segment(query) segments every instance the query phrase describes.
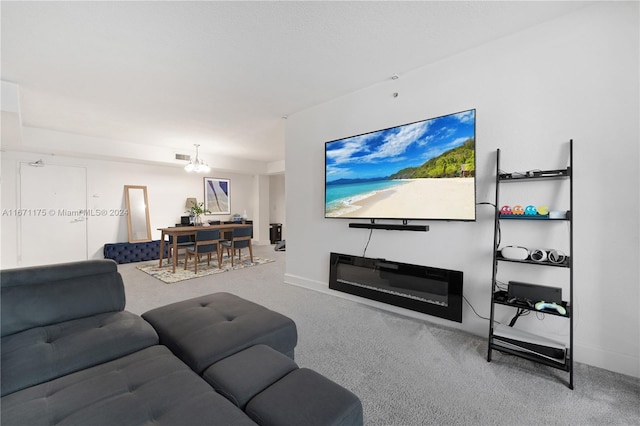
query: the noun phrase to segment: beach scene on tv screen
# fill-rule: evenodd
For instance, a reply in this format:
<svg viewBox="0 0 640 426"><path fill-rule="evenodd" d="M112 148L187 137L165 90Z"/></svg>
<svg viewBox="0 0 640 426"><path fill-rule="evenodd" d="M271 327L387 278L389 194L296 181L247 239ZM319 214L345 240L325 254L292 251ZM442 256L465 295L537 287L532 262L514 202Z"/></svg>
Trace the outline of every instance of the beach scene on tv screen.
<svg viewBox="0 0 640 426"><path fill-rule="evenodd" d="M325 189L325 217L350 218L475 220L475 109L452 114L325 143L326 176Z"/></svg>

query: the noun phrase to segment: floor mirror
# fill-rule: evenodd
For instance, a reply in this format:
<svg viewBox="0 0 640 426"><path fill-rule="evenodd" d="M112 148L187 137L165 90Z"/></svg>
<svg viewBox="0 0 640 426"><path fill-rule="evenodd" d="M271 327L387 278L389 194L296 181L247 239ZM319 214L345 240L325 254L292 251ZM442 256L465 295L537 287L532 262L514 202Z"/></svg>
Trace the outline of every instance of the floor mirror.
<svg viewBox="0 0 640 426"><path fill-rule="evenodd" d="M128 234L130 243L151 241L151 230L149 216L149 212L147 190L147 186L125 185L125 194L126 206L128 213Z"/></svg>

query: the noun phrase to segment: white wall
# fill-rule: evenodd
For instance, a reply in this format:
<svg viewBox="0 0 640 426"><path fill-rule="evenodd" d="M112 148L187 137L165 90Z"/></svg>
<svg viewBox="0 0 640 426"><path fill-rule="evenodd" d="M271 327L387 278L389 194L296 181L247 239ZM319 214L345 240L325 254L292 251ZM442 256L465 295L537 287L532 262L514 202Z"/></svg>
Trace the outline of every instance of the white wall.
<svg viewBox="0 0 640 426"><path fill-rule="evenodd" d="M203 175L189 174L179 167L140 164L14 151L3 152L1 161L2 183L1 206L3 210L16 208L19 196L18 189L19 184L18 168L19 162L29 162L41 159L46 163L87 167L87 209L125 209L124 185L147 185L153 239L160 239L160 233L157 228L172 226L180 222L180 216L185 215L185 202L187 197L196 197L200 203L204 198ZM89 217L88 222L88 258L102 258L104 243L128 242L126 217ZM238 173L213 171L206 176L230 179L231 213L242 214L246 210L250 219L259 214L255 181L261 177ZM19 266L17 248L18 229L16 216L2 215L2 249L1 264L3 268ZM254 244L269 244L267 219L257 226L265 228L261 233L256 229L255 235L264 234L262 241L254 238ZM206 220L228 220L231 215L205 215ZM263 209L264 215L268 214L268 198ZM58 248L64 251L64 244L60 244Z"/></svg>
<svg viewBox="0 0 640 426"><path fill-rule="evenodd" d="M330 251L362 255L369 231L348 228L345 220L323 220L324 178L324 142L331 140L471 108L477 108L477 201L494 201L495 149L501 147L503 164L510 170L551 169L567 166L567 141L574 138L575 257L575 357L577 361L640 377L639 216L639 56L638 3L603 3L483 46L347 96L289 116L286 135L287 251L286 282L349 297L327 289ZM464 271L464 295L481 315L488 316L491 283L492 231L492 210L486 206L478 206L476 223L430 222L431 232L374 231L366 256ZM394 310L487 336L488 322L479 318L465 305L462 325L398 309ZM547 319L541 324L533 315L517 323L525 327L545 327L552 333L561 333L558 322ZM498 320L507 321L514 313L498 311Z"/></svg>

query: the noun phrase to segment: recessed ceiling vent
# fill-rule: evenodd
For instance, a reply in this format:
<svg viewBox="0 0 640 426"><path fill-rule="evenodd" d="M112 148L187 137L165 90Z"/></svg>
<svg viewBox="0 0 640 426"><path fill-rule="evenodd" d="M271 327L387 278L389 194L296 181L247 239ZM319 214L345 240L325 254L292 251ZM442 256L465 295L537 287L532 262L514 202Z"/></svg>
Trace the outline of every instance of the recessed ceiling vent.
<svg viewBox="0 0 640 426"><path fill-rule="evenodd" d="M189 161L191 160L191 156L190 155L180 154L176 153L175 156L176 160L184 160Z"/></svg>

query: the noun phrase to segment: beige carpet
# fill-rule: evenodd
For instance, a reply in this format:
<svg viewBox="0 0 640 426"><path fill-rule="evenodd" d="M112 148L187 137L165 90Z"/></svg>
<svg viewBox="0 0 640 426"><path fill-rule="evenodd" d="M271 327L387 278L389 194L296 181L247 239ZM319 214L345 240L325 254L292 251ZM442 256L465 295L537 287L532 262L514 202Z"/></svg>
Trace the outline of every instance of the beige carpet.
<svg viewBox="0 0 640 426"><path fill-rule="evenodd" d="M299 338L294 357L299 366L313 369L355 393L362 399L366 426L538 426L543 425L566 426L638 425L640 417L640 380L579 363L575 365L576 388L572 392L565 384L567 373L504 354L495 354L492 362L487 362L487 336L476 336L454 329L384 311L331 295L284 283L286 252L274 252L272 246L255 246L254 253L261 257L276 259L274 262L229 273L219 274L171 285L160 285L150 276L139 271L134 264L118 265L123 276L127 297L127 310L139 314L169 303L216 292L229 292L286 315L296 322ZM465 305L465 315L474 315Z"/></svg>
<svg viewBox="0 0 640 426"><path fill-rule="evenodd" d="M163 263L163 267L158 267L158 260L138 265L136 268L167 284L170 284L182 281L230 271L237 270L260 265L267 263L274 262L274 260L254 256L252 263L248 255L239 260L234 258L234 266L231 265L231 259L227 256L223 256L221 268L218 268L215 258L211 261L210 265L207 265L206 256L204 256L198 266L198 273L194 273L194 264L191 259L186 270L184 268L184 261L179 259L175 273L173 273L171 264Z"/></svg>

